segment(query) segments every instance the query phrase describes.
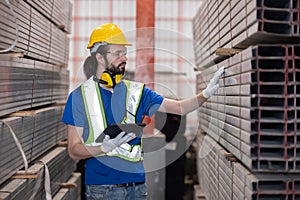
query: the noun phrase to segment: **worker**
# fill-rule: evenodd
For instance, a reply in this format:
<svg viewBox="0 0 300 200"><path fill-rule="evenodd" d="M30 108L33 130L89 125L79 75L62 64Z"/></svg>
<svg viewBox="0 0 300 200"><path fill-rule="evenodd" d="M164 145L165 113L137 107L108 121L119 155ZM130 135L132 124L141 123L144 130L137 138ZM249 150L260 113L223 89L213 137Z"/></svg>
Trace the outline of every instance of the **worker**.
<svg viewBox="0 0 300 200"><path fill-rule="evenodd" d="M99 25L91 34L87 47L90 51L90 56L85 59L84 66L84 70L87 80L69 94L62 120L67 126L68 152L71 158L77 160L86 159L85 174L85 179L86 199L146 199L147 193L145 182L145 173L143 165L142 138L142 131L138 134L128 131L127 133L123 131L116 137L111 137L102 133L110 124L136 124L141 122L145 116L152 116L157 110L180 115L184 115L196 109L200 106L210 97L214 95L219 86L219 79L224 71L224 68L220 68L214 75L207 87L200 93L190 98L183 100L174 100L166 98L158 94L147 87L142 83L131 81L124 79L124 75L127 61L127 46L132 46L126 39L120 28L117 25L110 23Z"/></svg>

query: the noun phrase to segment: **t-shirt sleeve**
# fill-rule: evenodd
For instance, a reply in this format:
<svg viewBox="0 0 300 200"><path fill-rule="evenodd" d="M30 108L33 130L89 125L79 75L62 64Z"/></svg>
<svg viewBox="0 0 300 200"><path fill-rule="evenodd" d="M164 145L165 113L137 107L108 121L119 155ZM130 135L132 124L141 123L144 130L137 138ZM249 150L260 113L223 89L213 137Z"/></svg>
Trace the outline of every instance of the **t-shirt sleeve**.
<svg viewBox="0 0 300 200"><path fill-rule="evenodd" d="M71 93L70 94L67 101L62 118L62 121L63 123L79 127L83 127L85 126L85 122L86 120L84 107L82 99L82 96L78 89L76 90Z"/></svg>
<svg viewBox="0 0 300 200"><path fill-rule="evenodd" d="M146 87L144 87L143 95L145 95L144 102L143 102L145 106L146 110L145 111L145 115L150 116L151 116L156 113L162 103L164 98L160 95L150 89Z"/></svg>

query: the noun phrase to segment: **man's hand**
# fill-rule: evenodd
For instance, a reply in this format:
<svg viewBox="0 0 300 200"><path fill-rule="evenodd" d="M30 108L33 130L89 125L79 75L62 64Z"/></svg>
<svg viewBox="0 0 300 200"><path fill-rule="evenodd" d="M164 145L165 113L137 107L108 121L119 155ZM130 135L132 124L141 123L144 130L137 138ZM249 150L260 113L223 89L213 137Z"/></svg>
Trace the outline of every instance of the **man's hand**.
<svg viewBox="0 0 300 200"><path fill-rule="evenodd" d="M219 88L219 84L218 83L221 76L224 72L224 67L222 67L216 72L215 73L213 77L210 81L206 88L202 91L203 97L208 98L214 95L218 88Z"/></svg>
<svg viewBox="0 0 300 200"><path fill-rule="evenodd" d="M105 137L101 146L101 150L105 153L107 153L111 151L117 147L118 147L123 144L131 140L136 137L134 133L129 133L121 132L118 136L111 140L109 135L105 135Z"/></svg>

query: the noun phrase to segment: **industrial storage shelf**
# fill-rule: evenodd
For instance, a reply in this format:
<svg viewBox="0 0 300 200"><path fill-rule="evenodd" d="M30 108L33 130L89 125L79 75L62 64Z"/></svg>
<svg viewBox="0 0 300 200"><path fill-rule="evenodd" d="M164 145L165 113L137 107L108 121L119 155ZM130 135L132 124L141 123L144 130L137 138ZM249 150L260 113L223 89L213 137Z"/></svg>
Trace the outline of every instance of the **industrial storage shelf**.
<svg viewBox="0 0 300 200"><path fill-rule="evenodd" d="M196 63L198 70L211 66L223 60L221 57L216 55L215 53L218 48L225 48L244 49L252 45L262 44L287 43L300 43L300 21L298 17L299 15L299 2L295 1L291 1L276 3L273 4L274 1L240 0L242 1L222 1L208 1L204 3L196 15L193 22L194 24L195 53Z"/></svg>
<svg viewBox="0 0 300 200"><path fill-rule="evenodd" d="M218 142L228 149L250 169L254 171L287 172L300 172L299 159L297 159L299 148L298 140L300 120L298 118L300 111L299 101L300 97L298 92L299 86L298 66L299 54L299 45L259 45L250 47L229 59L218 64L225 67L225 74L220 81L220 87L216 95L201 107L199 113L200 127ZM200 91L204 89L206 84L210 79L217 67L213 67L202 71L198 76L197 90ZM274 65L274 61L281 61Z"/></svg>
<svg viewBox="0 0 300 200"><path fill-rule="evenodd" d="M199 169L198 172L198 176L200 180L201 186L205 194L206 199L237 199L235 200L244 199L298 199L300 195L296 188L299 188L300 178L300 174L261 173L253 172L240 163L238 162L233 162L227 159L225 155L229 153L229 152L207 135L200 132L199 131L197 139L197 145L199 145L198 164Z"/></svg>

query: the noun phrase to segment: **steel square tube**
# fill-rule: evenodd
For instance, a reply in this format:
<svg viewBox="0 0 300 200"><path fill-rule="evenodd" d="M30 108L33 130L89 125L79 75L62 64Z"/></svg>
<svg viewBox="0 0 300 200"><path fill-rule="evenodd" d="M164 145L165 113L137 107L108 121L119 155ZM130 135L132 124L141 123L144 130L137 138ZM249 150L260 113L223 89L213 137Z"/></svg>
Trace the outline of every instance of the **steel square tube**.
<svg viewBox="0 0 300 200"><path fill-rule="evenodd" d="M246 32L247 28L247 21L245 17L246 17L246 9L242 9L232 20L231 18L231 35L232 39L236 38L237 37L244 32Z"/></svg>
<svg viewBox="0 0 300 200"><path fill-rule="evenodd" d="M225 174L223 173L222 175L222 171L219 175L219 188L218 186L219 191L224 198L224 196L227 197L223 199L231 199L232 197L233 192L232 187L232 181L231 181L228 179L226 179L226 176L222 176Z"/></svg>
<svg viewBox="0 0 300 200"><path fill-rule="evenodd" d="M232 199L234 200L238 200L245 199L245 196L243 192L239 190L241 189L238 188L238 185L234 184L233 185L232 189L233 193Z"/></svg>
<svg viewBox="0 0 300 200"><path fill-rule="evenodd" d="M223 129L225 131L236 138L240 138L241 134L240 136L240 130L241 132L240 126L237 124L227 123L225 123ZM237 117L236 119L238 119ZM236 122L238 123L238 121ZM227 117L226 118L227 120Z"/></svg>
<svg viewBox="0 0 300 200"><path fill-rule="evenodd" d="M221 139L220 137L219 142L223 147L224 145L224 148L228 149L228 151L232 153L239 159L241 158L241 154L240 150L235 147L232 145L227 141L222 138Z"/></svg>
<svg viewBox="0 0 300 200"><path fill-rule="evenodd" d="M244 15L245 17L246 15L246 13L243 14L244 11L246 11L246 0L242 0L238 1L231 1L231 20L232 22L235 17L236 19L236 15L239 15L239 18L242 19ZM242 12L242 16L241 14ZM233 26L232 27L233 29Z"/></svg>
<svg viewBox="0 0 300 200"><path fill-rule="evenodd" d="M233 187L237 187L234 189L235 191L238 190L238 192L243 193L244 193L244 179L240 179L237 175L233 173Z"/></svg>
<svg viewBox="0 0 300 200"><path fill-rule="evenodd" d="M44 1L30 0L26 0L26 4L27 3L36 9L41 11L47 18L50 18L51 16L51 14L53 10L53 2L52 0L48 1Z"/></svg>
<svg viewBox="0 0 300 200"><path fill-rule="evenodd" d="M225 123L224 126L221 136L224 140L229 141L229 143L233 145L235 147L239 149L240 149L240 129L236 128L235 127Z"/></svg>
<svg viewBox="0 0 300 200"><path fill-rule="evenodd" d="M209 6L208 11L208 18L209 30L210 32L215 29L216 29L216 28L218 24L219 19L218 18L218 12L216 12L216 11L218 7L218 1L214 1L214 4L211 6Z"/></svg>
<svg viewBox="0 0 300 200"><path fill-rule="evenodd" d="M256 2L258 3L257 5L262 7L273 8L283 9L288 8L293 8L296 6L291 2L298 2L296 1L290 1L280 0L274 1L266 0L264 1L260 1Z"/></svg>
<svg viewBox="0 0 300 200"><path fill-rule="evenodd" d="M240 185L241 190L243 191L245 183L246 176L250 174L251 172L240 163L238 162L234 162L233 165L233 175L237 175L236 176L238 179L239 180L244 184Z"/></svg>
<svg viewBox="0 0 300 200"><path fill-rule="evenodd" d="M228 189L228 194L231 194L232 193L232 189L229 188L232 188L233 181L231 175L232 177L232 172L231 172L229 167L223 164L223 166L220 162L219 165L219 169L218 173L219 181L220 181L221 185L222 185L228 188L229 190ZM226 174L226 171L229 171L229 174ZM222 180L221 182L220 180L221 178ZM225 170L224 168L225 166Z"/></svg>
<svg viewBox="0 0 300 200"><path fill-rule="evenodd" d="M225 99L225 105L240 106L241 106L241 97L239 96L226 96Z"/></svg>
<svg viewBox="0 0 300 200"><path fill-rule="evenodd" d="M265 20L263 21L268 21L272 22L272 21L276 23L276 21L287 22L292 22L293 18L292 17L292 11L291 13L289 9L271 9L267 8L263 7L265 8L259 8L257 9L257 13L258 19Z"/></svg>

